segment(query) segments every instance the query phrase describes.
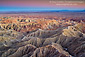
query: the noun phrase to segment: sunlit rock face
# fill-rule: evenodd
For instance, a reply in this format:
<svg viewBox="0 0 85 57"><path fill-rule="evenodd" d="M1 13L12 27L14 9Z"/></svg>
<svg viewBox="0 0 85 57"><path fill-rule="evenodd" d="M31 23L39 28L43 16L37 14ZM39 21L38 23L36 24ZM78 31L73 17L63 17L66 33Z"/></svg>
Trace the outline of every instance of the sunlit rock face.
<svg viewBox="0 0 85 57"><path fill-rule="evenodd" d="M68 29L63 29L63 35L70 37L83 37L83 25L81 24L77 24L73 26L68 26Z"/></svg>

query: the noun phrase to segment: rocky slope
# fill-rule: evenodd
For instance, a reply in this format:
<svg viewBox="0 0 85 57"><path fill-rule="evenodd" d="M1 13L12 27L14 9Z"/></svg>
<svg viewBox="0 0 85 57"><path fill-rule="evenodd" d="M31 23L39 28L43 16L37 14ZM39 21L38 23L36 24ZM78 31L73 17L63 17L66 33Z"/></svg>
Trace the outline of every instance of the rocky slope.
<svg viewBox="0 0 85 57"><path fill-rule="evenodd" d="M1 44L0 47L0 57L73 57L71 56L78 57L85 57L85 39L84 34L82 30L83 26L78 26L82 24L76 24L78 25L70 26L67 28L66 27L60 28L56 30L44 30L40 29L27 33L19 34L19 36L14 39L6 40L2 41L4 39L1 40L2 42L2 44L0 43ZM6 35L8 33L7 31ZM17 33L19 33L18 31Z"/></svg>

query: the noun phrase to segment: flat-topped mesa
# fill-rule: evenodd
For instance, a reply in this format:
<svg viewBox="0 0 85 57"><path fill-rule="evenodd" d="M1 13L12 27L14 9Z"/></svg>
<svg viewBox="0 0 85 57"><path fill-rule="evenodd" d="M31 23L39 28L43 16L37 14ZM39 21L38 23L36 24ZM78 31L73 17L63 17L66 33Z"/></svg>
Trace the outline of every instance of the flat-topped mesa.
<svg viewBox="0 0 85 57"><path fill-rule="evenodd" d="M83 25L80 23L77 24L73 26L68 26L68 28L67 29L63 29L63 33L61 33L65 36L70 37L83 37Z"/></svg>

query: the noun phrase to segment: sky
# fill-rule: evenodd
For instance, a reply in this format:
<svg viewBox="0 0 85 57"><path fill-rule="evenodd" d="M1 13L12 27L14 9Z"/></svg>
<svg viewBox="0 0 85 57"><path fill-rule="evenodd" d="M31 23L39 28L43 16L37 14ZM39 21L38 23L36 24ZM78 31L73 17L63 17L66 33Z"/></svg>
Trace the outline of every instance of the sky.
<svg viewBox="0 0 85 57"><path fill-rule="evenodd" d="M11 11L31 11L29 12L34 11L44 11L57 10L84 10L85 8L85 1L83 0L0 0L0 12Z"/></svg>

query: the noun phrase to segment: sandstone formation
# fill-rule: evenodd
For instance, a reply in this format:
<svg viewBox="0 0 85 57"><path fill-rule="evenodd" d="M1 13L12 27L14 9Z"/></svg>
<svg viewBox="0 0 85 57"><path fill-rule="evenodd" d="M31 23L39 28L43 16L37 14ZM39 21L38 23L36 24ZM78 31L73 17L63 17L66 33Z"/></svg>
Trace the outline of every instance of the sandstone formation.
<svg viewBox="0 0 85 57"><path fill-rule="evenodd" d="M0 57L73 57L71 56L78 57L85 57L85 31L84 33L85 29L85 26L83 22L81 23L75 22L68 20L70 18L67 18L67 20L62 20L62 18L58 19L60 20L43 19L39 19L33 18L34 19L28 18L24 18L20 17L20 18L17 17L16 19L12 17L13 18L5 18L4 16L0 22ZM11 20L12 19L14 20ZM77 25L74 25L75 24Z"/></svg>

